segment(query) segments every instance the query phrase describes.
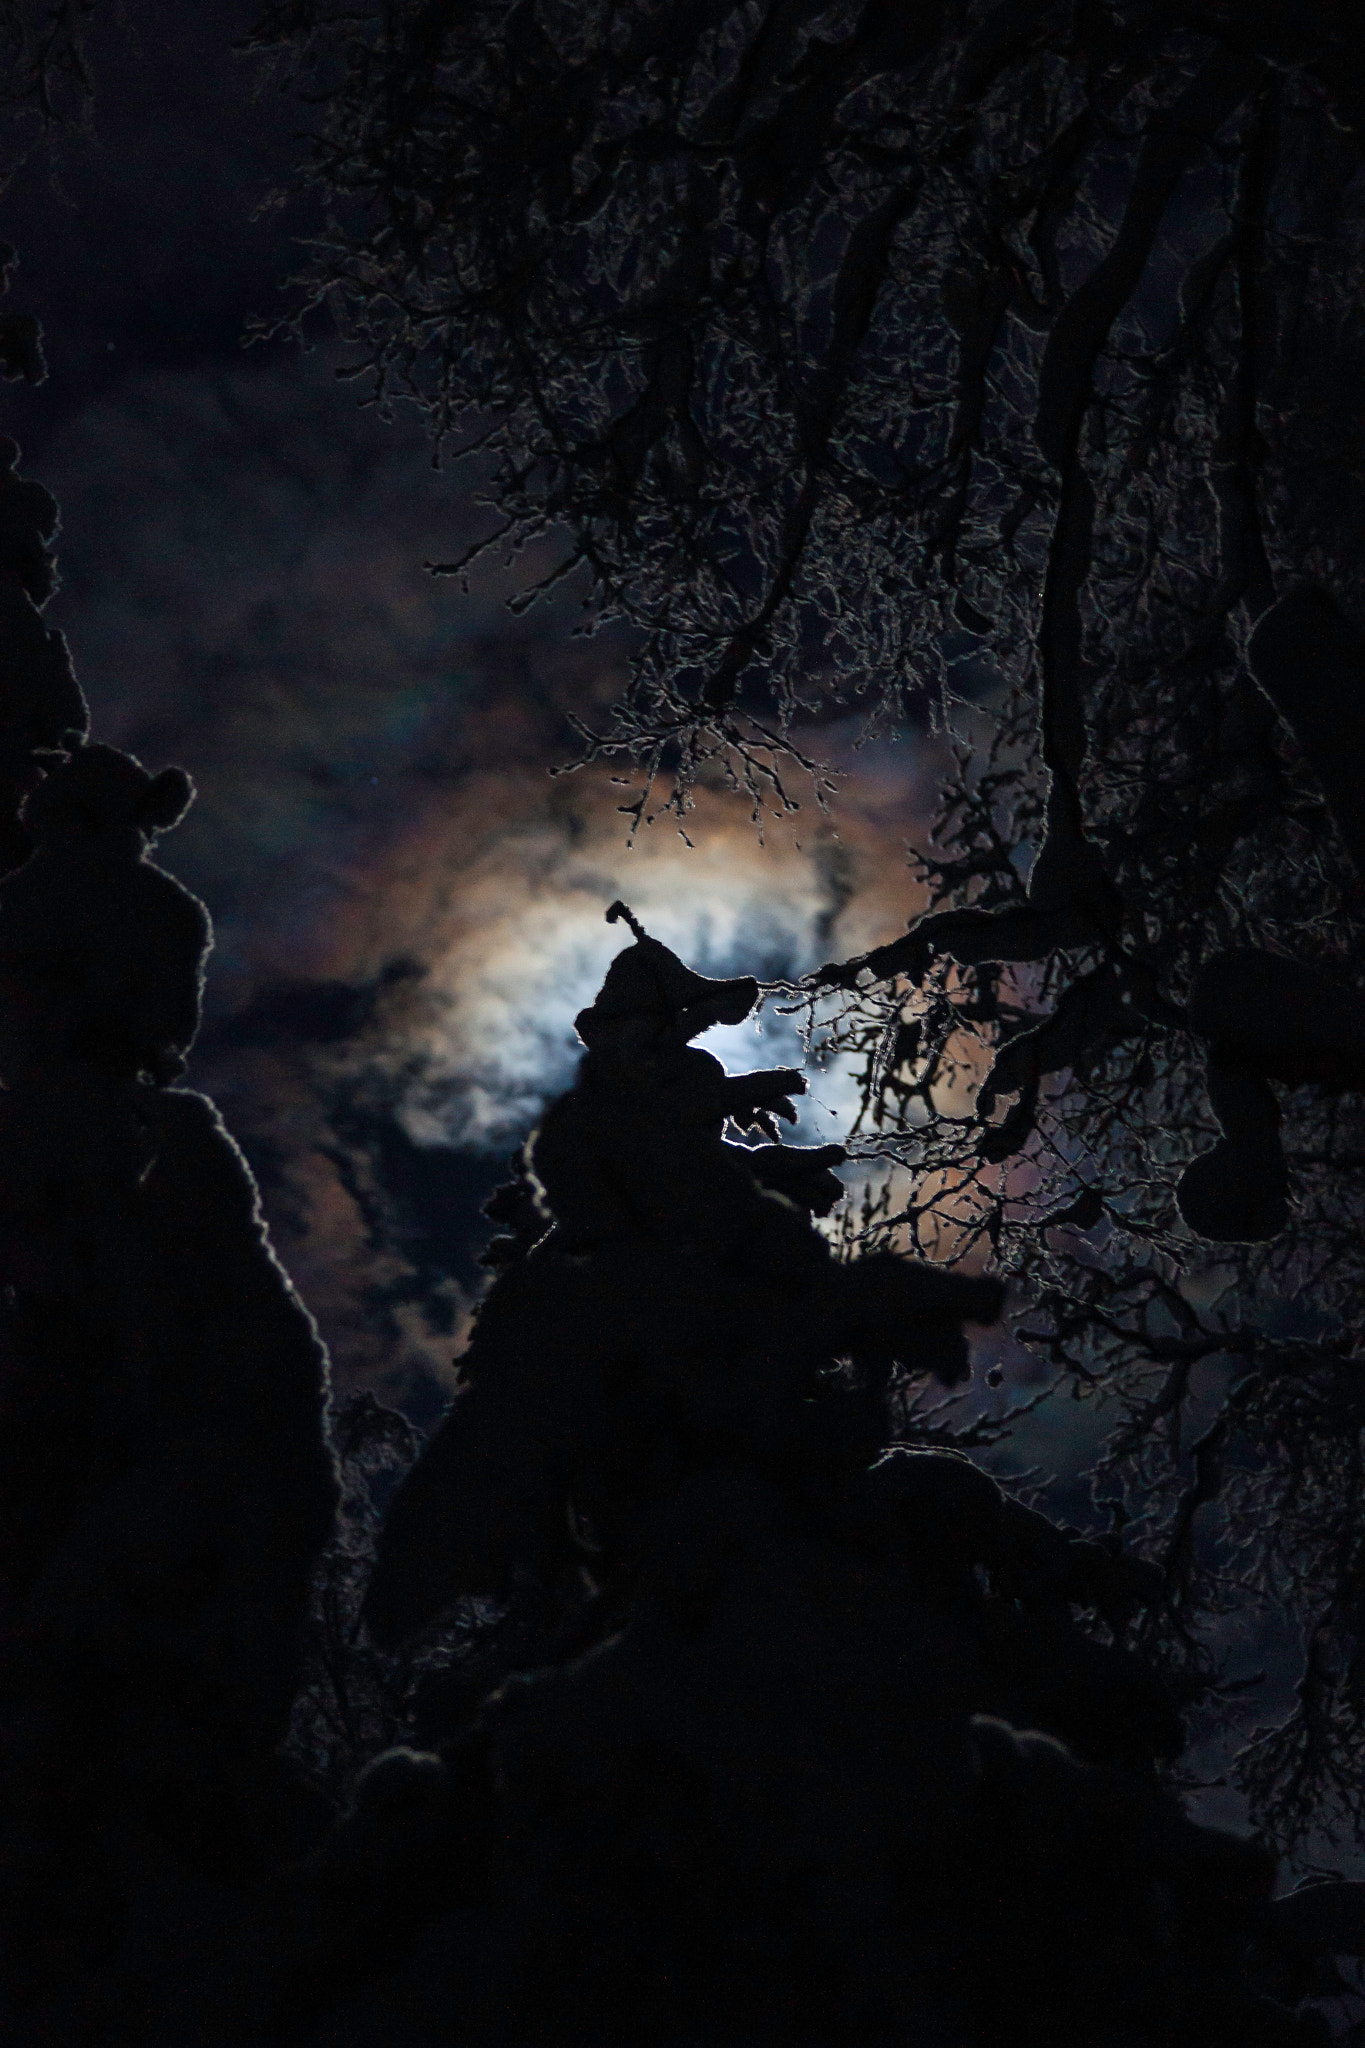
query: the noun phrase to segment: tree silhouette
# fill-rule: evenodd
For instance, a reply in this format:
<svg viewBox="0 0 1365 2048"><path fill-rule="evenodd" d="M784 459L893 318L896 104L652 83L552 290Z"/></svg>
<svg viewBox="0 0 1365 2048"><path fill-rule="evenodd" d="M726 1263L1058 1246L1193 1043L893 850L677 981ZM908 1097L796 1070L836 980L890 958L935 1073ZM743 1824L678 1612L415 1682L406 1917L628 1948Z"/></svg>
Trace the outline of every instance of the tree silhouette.
<svg viewBox="0 0 1365 2048"><path fill-rule="evenodd" d="M224 1884L241 1885L306 1839L314 1818L307 1788L278 1756L297 1691L313 1565L332 1528L338 1481L325 1432L326 1356L315 1327L269 1247L250 1170L207 1098L176 1086L198 1026L210 921L203 905L148 857L156 837L179 822L195 792L182 769L150 773L130 755L87 739L88 713L60 633L45 626L58 509L47 490L17 473L18 447L0 447L0 613L5 625L0 730L0 1607L0 2028L15 2043L134 2042L139 2002L178 1960L176 1910L193 1914ZM40 366L35 328L22 370Z"/></svg>
<svg viewBox="0 0 1365 2048"><path fill-rule="evenodd" d="M1282 1834L1360 1811L1359 1339L1362 1137L1355 1035L1361 965L1362 414L1361 217L1365 45L1353 17L1327 0L1056 5L1047 0L893 8L868 0L346 5L276 0L253 39L301 69L320 105L310 167L335 208L299 300L336 308L378 395L416 398L442 444L481 452L499 525L481 547L512 552L553 531L583 583L588 619L632 621L641 645L629 690L581 757L628 756L642 773L635 818L686 809L695 777L716 771L782 810L829 714L862 703L874 725L930 707L955 749L924 871L936 909L900 939L790 989L827 1045L863 1061L862 1147L888 1170L862 1218L863 1243L959 1254L984 1246L1031 1306L1020 1328L1084 1396L1118 1404L1097 1492L1105 1512L1136 1523L1168 1586L1150 1637L1194 1692L1214 1677L1209 1618L1239 1602L1289 1603L1309 1645L1296 1711L1241 1764L1262 1818Z"/></svg>
<svg viewBox="0 0 1365 2048"><path fill-rule="evenodd" d="M1154 1769L1184 1738L1162 1679L1128 1644L1134 1618L1162 1592L1161 1574L1111 1543L1085 1539L1007 1495L965 1455L942 1412L908 1416L904 1392L961 1376L960 1322L998 1309L1000 1286L881 1252L840 1263L810 1219L831 1208L830 1149L749 1140L801 1079L784 1070L730 1076L690 1038L756 1001L753 981L706 981L638 928L577 1025L587 1048L574 1086L549 1109L497 1211L510 1223L445 1422L404 1479L385 1521L364 1608L380 1650L412 1640L463 1604L496 1598L501 1619L418 1691L415 1731L424 1748L392 1748L358 1776L342 1819L307 1857L264 1882L245 1915L161 2009L155 2041L434 2045L457 2023L470 2044L701 2042L811 2048L858 2042L1081 2044L1306 2044L1324 2039L1316 2016L1294 2014L1329 1941L1354 1936L1361 1886L1271 1905L1272 1859L1262 1844L1192 1825Z"/></svg>

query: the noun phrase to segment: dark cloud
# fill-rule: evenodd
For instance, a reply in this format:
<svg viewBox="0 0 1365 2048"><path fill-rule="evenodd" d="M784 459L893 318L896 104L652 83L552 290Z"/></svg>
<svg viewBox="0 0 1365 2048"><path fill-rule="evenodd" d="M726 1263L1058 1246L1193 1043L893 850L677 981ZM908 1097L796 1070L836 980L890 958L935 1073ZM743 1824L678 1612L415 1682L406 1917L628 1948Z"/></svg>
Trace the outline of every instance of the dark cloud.
<svg viewBox="0 0 1365 2048"><path fill-rule="evenodd" d="M374 983L357 985L339 981L284 981L264 987L234 1013L221 1018L200 1036L199 1058L212 1057L216 1051L287 1046L332 1045L359 1037L372 1025L382 995L402 978L420 977L423 971L415 962L394 961Z"/></svg>

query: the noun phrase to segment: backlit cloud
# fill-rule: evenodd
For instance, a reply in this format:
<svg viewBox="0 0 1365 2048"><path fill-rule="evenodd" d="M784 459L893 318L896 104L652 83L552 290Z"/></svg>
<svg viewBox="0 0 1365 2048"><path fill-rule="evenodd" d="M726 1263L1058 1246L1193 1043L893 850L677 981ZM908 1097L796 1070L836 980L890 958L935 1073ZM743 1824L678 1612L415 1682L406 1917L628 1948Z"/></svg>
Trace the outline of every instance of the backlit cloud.
<svg viewBox="0 0 1365 2048"><path fill-rule="evenodd" d="M99 732L156 765L182 761L199 781L200 801L163 856L208 901L217 925L208 1026L192 1078L215 1094L256 1161L285 1256L322 1321L345 1378L402 1386L445 1365L468 1307L478 1198L575 1062L572 1022L625 937L602 913L622 895L652 931L705 973L789 974L891 936L920 905L904 852L931 809L932 759L914 741L853 751L853 728L822 731L817 748L846 774L830 818L812 802L757 834L745 802L722 788L701 789L685 842L667 820L628 838L623 790L604 769L552 778L572 744L564 713L600 711L624 676L624 642L572 639L573 597L512 622L500 602L529 565L493 563L470 596L424 574L422 560L450 555L488 516L452 477L434 472L416 427L378 422L318 357L280 367L145 378L79 413L45 455L42 472L63 503L65 592L54 611L70 638ZM731 1065L800 1061L794 1026L769 1007L755 1026L712 1036ZM850 1105L846 1080L817 1076L799 1137L830 1137Z"/></svg>

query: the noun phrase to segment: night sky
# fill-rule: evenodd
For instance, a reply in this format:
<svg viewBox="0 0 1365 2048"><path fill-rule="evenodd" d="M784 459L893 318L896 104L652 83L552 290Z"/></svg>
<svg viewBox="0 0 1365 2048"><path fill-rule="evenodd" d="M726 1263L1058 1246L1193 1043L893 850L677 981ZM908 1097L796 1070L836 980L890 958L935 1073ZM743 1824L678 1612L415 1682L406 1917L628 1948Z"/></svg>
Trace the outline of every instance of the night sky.
<svg viewBox="0 0 1365 2048"><path fill-rule="evenodd" d="M920 901L903 852L932 810L933 755L911 736L854 753L855 725L826 727L818 748L844 771L832 823L812 805L758 839L743 799L705 790L684 841L663 821L630 845L610 773L550 776L574 750L565 710L592 717L620 686L630 651L624 637L574 638L574 590L514 620L503 602L538 565L489 563L468 595L423 571L486 528L473 475L435 471L416 415L385 424L338 371L348 353L320 321L307 354L287 338L243 349L247 321L273 317L317 213L307 200L259 209L296 160L303 109L267 89L229 46L253 17L249 4L138 4L134 42L107 22L96 35L96 135L26 164L6 193L4 234L21 256L10 304L42 318L52 377L39 391L5 387L4 423L62 506L61 589L47 616L68 634L98 737L194 773L200 801L159 857L207 901L216 925L206 1020L188 1078L214 1096L258 1171L279 1249L330 1342L339 1392L369 1384L425 1419L436 1413L478 1280L479 1204L576 1056L571 1022L622 939L601 914L616 895L705 972L787 973L892 936ZM849 1088L817 1075L799 1140L838 1135ZM799 1059L792 1031L769 1013L760 1042L716 1046L735 1065Z"/></svg>

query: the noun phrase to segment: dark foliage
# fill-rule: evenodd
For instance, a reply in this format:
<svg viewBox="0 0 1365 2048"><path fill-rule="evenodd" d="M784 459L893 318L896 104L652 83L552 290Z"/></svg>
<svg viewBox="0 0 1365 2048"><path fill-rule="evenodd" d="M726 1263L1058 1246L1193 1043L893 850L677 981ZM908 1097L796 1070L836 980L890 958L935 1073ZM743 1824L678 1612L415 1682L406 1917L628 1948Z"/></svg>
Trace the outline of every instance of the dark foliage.
<svg viewBox="0 0 1365 2048"><path fill-rule="evenodd" d="M332 1527L338 1484L324 1428L326 1357L312 1321L271 1252L247 1163L205 1097L173 1087L197 1028L210 921L202 904L148 858L153 838L179 821L195 792L181 769L151 774L129 755L85 740L87 713L60 635L44 626L57 507L42 487L18 475L11 441L0 481L0 611L5 629L0 730L0 1166L0 2031L14 2044L132 2043L140 1999L177 1962L177 1914L194 1919L224 1883L240 1884L307 1840L313 1805L306 1783L279 1758L299 1680L313 1565Z"/></svg>
<svg viewBox="0 0 1365 2048"><path fill-rule="evenodd" d="M441 443L477 446L491 463L496 549L559 531L594 621L626 617L642 634L634 680L607 729L583 735L585 759L625 753L642 771L637 821L720 772L780 808L820 719L861 700L875 724L930 705L955 753L924 871L937 910L902 939L793 989L824 1046L861 1060L867 1092L857 1148L887 1168L851 1237L950 1257L983 1248L1030 1306L1021 1332L1115 1422L1096 1490L1167 1576L1150 1639L1192 1693L1217 1681L1219 1616L1285 1603L1310 1648L1294 1717L1244 1759L1259 1814L1285 1838L1358 1815L1364 1578L1358 1537L1362 1138L1353 1034L1361 973L1362 412L1365 41L1354 9L1277 0L961 0L904 8L867 0L455 0L378 5L276 0L254 38L303 70L319 104L311 171L335 208L301 303L330 302L357 345L356 373L426 406Z"/></svg>
<svg viewBox="0 0 1365 2048"><path fill-rule="evenodd" d="M857 2042L1072 2048L1305 2044L1326 2038L1312 2015L1294 2015L1330 1940L1354 1936L1359 1887L1271 1905L1272 1857L1263 1845L1190 1824L1154 1767L1181 1749L1182 1725L1158 1676L1129 1646L1136 1617L1162 1595L1161 1575L1111 1543L1088 1541L1010 1497L964 1455L942 1411L913 1415L915 1393L962 1370L951 1339L964 1317L995 1314L999 1286L880 1254L839 1264L809 1218L828 1204L828 1150L748 1145L738 1134L793 1087L789 1072L728 1076L689 1037L755 1001L753 982L706 982L641 933L578 1022L588 1048L575 1087L550 1109L498 1211L524 1228L501 1252L447 1420L398 1488L363 1605L380 1657L495 1598L500 1616L413 1696L422 1750L399 1746L360 1773L343 1817L312 1854L276 1875L162 2009L156 2042L434 2047L455 2029L475 2048L543 2042L626 2048L654 2042L821 2048ZM393 1433L372 1403L352 1419L373 1454Z"/></svg>

